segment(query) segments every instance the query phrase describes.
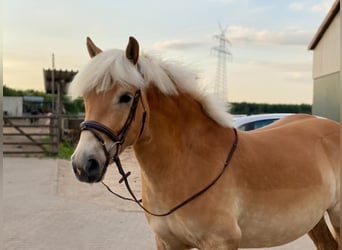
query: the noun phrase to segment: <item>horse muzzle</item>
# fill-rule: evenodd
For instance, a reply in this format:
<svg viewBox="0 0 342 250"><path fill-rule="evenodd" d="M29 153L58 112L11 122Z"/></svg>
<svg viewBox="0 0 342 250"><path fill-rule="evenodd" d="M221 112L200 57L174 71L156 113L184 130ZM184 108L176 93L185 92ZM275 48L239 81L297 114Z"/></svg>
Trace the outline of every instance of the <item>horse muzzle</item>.
<svg viewBox="0 0 342 250"><path fill-rule="evenodd" d="M106 167L100 167L100 163L95 159L88 159L82 164L77 163L74 159L72 163L73 170L78 180L82 182L92 183L99 182L103 179L104 173L104 168Z"/></svg>

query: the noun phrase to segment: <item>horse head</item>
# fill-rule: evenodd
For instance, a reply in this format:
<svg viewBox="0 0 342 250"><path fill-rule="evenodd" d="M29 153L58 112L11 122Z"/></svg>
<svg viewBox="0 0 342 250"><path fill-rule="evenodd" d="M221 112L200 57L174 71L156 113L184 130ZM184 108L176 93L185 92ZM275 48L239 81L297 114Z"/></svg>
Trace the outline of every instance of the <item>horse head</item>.
<svg viewBox="0 0 342 250"><path fill-rule="evenodd" d="M71 159L74 172L77 178L81 181L90 183L102 181L109 163L123 151L126 147L131 145L141 138L144 130L147 108L145 95L141 88L143 81L143 77L138 64L139 54L139 43L131 36L125 51L118 50L106 51L104 52L93 43L90 38L87 38L87 46L89 54L92 58L89 64L85 66L81 75L75 77L71 87L83 96L85 105L85 120L81 125L82 132L77 146Z"/></svg>

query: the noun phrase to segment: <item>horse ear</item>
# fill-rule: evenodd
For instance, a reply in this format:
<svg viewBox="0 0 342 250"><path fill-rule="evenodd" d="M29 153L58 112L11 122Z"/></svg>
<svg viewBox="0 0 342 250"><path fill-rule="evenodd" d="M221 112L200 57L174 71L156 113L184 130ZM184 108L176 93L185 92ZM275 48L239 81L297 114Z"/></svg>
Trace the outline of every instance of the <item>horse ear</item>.
<svg viewBox="0 0 342 250"><path fill-rule="evenodd" d="M90 57L93 57L102 52L102 50L96 46L92 40L88 37L87 38L87 47Z"/></svg>
<svg viewBox="0 0 342 250"><path fill-rule="evenodd" d="M138 60L139 56L139 45L137 41L134 37L129 37L129 42L126 49L126 57L134 64L136 64Z"/></svg>

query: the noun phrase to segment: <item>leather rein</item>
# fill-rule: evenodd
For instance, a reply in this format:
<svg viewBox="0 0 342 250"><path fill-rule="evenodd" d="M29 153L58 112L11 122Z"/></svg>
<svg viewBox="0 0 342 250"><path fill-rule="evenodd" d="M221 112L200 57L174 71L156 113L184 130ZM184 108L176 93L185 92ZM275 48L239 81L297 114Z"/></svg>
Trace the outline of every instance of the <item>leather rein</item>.
<svg viewBox="0 0 342 250"><path fill-rule="evenodd" d="M126 187L132 198L127 198L120 195L111 190L111 188L102 181L102 183L110 193L122 199L132 201L136 203L148 214L161 217L170 215L177 210L195 199L204 193L209 189L220 179L231 160L238 144L238 135L236 129L234 128L235 139L221 171L216 178L211 181L207 186L189 197L165 213L153 213L142 205L142 199L137 199L128 182L128 176L132 173L128 172L125 172L122 166L119 156L122 146L126 139L130 127L135 117L138 104L140 100L144 109L139 137L143 134L146 118L146 111L141 96L140 90L137 90L134 96L129 114L125 123L121 130L116 134L108 127L96 121L85 121L80 124L81 131L90 131L102 146L106 159L105 167L106 169L111 159L116 164L118 172L122 176L118 183L124 182ZM108 151L105 141L99 132L103 133L105 135L113 142ZM111 152L114 147L116 147L114 154L111 157Z"/></svg>

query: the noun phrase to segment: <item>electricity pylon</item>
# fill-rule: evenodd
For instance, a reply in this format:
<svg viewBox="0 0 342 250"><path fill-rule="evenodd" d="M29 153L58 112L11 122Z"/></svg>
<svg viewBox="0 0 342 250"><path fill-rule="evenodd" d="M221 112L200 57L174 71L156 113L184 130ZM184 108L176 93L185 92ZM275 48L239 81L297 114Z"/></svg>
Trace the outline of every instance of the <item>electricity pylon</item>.
<svg viewBox="0 0 342 250"><path fill-rule="evenodd" d="M223 101L228 101L228 97L227 74L227 68L226 61L227 57L231 57L232 55L227 45L231 46L231 42L226 38L227 25L224 29L219 22L220 34L214 36L215 39L218 40L218 46L216 46L212 47L212 51L215 51L217 55L217 63L216 76L216 80L214 84L214 91L216 95L220 97Z"/></svg>

